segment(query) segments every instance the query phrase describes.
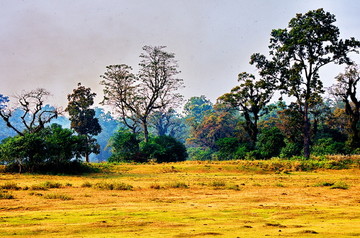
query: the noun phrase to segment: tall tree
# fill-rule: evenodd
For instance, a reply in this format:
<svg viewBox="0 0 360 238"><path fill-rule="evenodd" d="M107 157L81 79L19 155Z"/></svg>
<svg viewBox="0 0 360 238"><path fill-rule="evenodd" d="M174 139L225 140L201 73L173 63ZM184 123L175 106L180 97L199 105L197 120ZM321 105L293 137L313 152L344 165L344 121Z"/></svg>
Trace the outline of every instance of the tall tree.
<svg viewBox="0 0 360 238"><path fill-rule="evenodd" d="M310 155L310 129L309 108L313 100L323 93L323 85L320 80L319 73L320 68L331 63L341 64L346 63L352 63L347 54L355 51L360 46L360 42L352 38L344 40L339 39L339 29L333 24L336 20L334 15L321 9L310 11L305 14L298 14L288 23L288 28L282 29L276 29L271 32L270 47L269 45L271 60L266 59L265 55L256 54L252 55L251 63L256 65L260 70L261 75L272 81L276 80L281 91L291 97L295 97L298 108L303 117L304 151L304 156L308 158Z"/></svg>
<svg viewBox="0 0 360 238"><path fill-rule="evenodd" d="M94 153L99 153L99 146L96 142L96 140L92 137L98 135L101 131L101 127L99 123L97 118L95 118L95 110L90 107L94 104L94 98L96 95L96 93L91 92L91 89L81 85L81 83L79 83L77 88L73 90L73 93L68 95L68 105L65 110L70 114L71 128L73 129L80 135L86 136L87 140L87 148L84 152L86 162L89 162L89 154Z"/></svg>
<svg viewBox="0 0 360 238"><path fill-rule="evenodd" d="M104 97L103 104L114 106L121 116L124 123L135 133L140 123L144 134L145 141L148 142L149 136L149 116L154 112L158 110L165 110L176 106L183 97L176 91L183 86L183 80L176 77L179 72L174 53L169 53L164 50L165 46L158 46L154 47L148 46L143 47L144 52L140 56L141 60L139 64L140 67L138 75L135 75L130 72L132 68L126 65L113 65L107 66L107 71L101 77L104 79L100 82L104 87Z"/></svg>
<svg viewBox="0 0 360 238"><path fill-rule="evenodd" d="M360 147L360 130L358 125L360 121L360 101L357 97L357 86L360 80L360 68L356 65L352 65L347 67L345 73L341 73L336 77L337 83L330 88L331 94L338 98L345 103L345 112L349 119L351 132L349 139L350 139L350 146L353 150Z"/></svg>
<svg viewBox="0 0 360 238"><path fill-rule="evenodd" d="M14 109L10 109L6 104L10 100L6 97L2 97L0 104L0 116L5 122L7 126L15 131L19 136L24 136L24 130L28 133L36 133L44 129L46 124L59 115L59 110L55 108L48 105L44 105L45 100L50 94L48 91L42 88L39 88L34 90L22 92L20 95L16 96L18 103L18 107ZM20 109L20 113L21 112L18 119L22 122L21 127L14 123L13 117Z"/></svg>
<svg viewBox="0 0 360 238"><path fill-rule="evenodd" d="M238 75L238 80L240 85L233 88L230 93L226 93L217 99L224 103L228 104L232 107L239 110L245 119L245 130L249 135L251 139L252 143L251 143L254 147L257 139L258 131L258 124L259 118L263 115L266 110L266 106L271 99L273 95L274 89L272 84L267 81L262 79L256 80L254 75L243 72Z"/></svg>
<svg viewBox="0 0 360 238"><path fill-rule="evenodd" d="M201 97L194 96L196 97L191 97L186 103L184 106L184 111L185 117L187 124L193 128L194 130L201 123L204 117L214 112L213 107L213 103L203 95L199 96Z"/></svg>

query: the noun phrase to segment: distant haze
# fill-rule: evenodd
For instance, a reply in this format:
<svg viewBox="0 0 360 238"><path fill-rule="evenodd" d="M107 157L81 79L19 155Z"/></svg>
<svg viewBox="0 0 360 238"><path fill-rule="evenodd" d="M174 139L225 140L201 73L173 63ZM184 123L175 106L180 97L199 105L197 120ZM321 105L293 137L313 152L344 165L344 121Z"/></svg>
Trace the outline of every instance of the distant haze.
<svg viewBox="0 0 360 238"><path fill-rule="evenodd" d="M124 0L0 0L0 63L1 81L0 94L11 96L22 91L42 87L54 94L50 101L53 105L66 107L67 101L66 96L76 87L78 82L89 87L98 94L97 101L101 101L102 93L99 76L104 73L106 65L126 63L136 70L142 45L167 45L167 50L175 54L182 72L179 76L184 79L186 88L181 91L187 97L204 95L214 102L216 98L227 92L237 84L237 74L244 71L255 73L255 68L248 64L251 54L258 52L267 54L271 29L285 28L290 20L297 14L320 8L335 14L342 38L354 37L360 40L360 3L355 0L328 1L312 0L293 1L288 0ZM321 77L328 87L336 74L342 71L343 67L329 66L322 71ZM358 63L360 57L354 56Z"/></svg>

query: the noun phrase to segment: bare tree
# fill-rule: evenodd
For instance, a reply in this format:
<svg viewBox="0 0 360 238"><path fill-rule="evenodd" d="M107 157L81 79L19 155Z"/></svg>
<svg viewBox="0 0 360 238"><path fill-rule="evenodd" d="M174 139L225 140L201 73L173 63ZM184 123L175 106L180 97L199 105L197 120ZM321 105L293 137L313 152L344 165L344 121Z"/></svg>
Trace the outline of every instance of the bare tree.
<svg viewBox="0 0 360 238"><path fill-rule="evenodd" d="M144 46L142 50L146 51L140 55L141 61L139 65L140 69L138 75L131 73L132 67L125 65L113 65L107 66L107 71L101 77L104 79L100 82L104 87L104 97L103 104L110 105L116 109L125 124L135 133L140 125L144 133L145 141L148 141L149 136L148 129L148 120L150 115L157 110L165 110L175 106L182 100L182 96L175 91L183 86L183 80L175 77L179 72L177 63L175 60L175 55L164 51L164 46L153 47L149 46Z"/></svg>
<svg viewBox="0 0 360 238"><path fill-rule="evenodd" d="M18 104L18 108L20 108L22 112L20 119L26 131L30 133L34 133L38 132L44 128L45 124L49 123L53 119L58 117L59 110L44 104L45 99L51 94L48 91L42 88L37 89L27 92L23 92L19 95L16 96ZM21 128L18 128L11 120L14 110L12 110L7 107L0 107L0 116L6 123L8 127L12 129L18 134L22 136L25 135Z"/></svg>

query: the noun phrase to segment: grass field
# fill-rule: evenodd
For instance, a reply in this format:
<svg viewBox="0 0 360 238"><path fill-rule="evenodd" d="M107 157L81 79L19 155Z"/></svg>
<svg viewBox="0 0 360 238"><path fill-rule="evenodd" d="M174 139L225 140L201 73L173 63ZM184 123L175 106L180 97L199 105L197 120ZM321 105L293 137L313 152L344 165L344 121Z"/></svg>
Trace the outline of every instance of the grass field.
<svg viewBox="0 0 360 238"><path fill-rule="evenodd" d="M100 165L105 172L80 176L60 176L21 174L0 174L0 237L164 237L314 237L360 237L360 169L333 170L297 171L286 170L274 172L256 168L244 167L235 162L184 162L169 164L153 164L135 165L131 164L113 165Z"/></svg>

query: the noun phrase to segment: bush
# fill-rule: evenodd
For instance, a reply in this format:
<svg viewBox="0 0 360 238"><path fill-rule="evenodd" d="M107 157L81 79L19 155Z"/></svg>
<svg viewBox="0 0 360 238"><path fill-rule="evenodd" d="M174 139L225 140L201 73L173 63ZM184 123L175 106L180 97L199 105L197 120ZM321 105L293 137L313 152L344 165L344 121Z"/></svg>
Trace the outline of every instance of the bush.
<svg viewBox="0 0 360 238"><path fill-rule="evenodd" d="M213 151L209 148L197 147L192 147L187 149L188 152L190 160L199 161L204 161L211 160L212 158Z"/></svg>
<svg viewBox="0 0 360 238"><path fill-rule="evenodd" d="M14 196L13 195L8 193L5 191L0 191L0 199L14 199Z"/></svg>
<svg viewBox="0 0 360 238"><path fill-rule="evenodd" d="M79 159L86 149L86 137L74 135L72 130L68 129L64 129L59 125L54 124L36 133L26 133L22 136L11 137L4 140L0 146L0 161L6 163L5 172L16 172L45 173L49 173L53 174L60 173L77 174L87 172L92 172L91 168L82 164L82 163L76 159Z"/></svg>
<svg viewBox="0 0 360 238"><path fill-rule="evenodd" d="M280 130L276 127L271 127L273 128L265 129L259 134L257 143L256 144L257 150L261 158L266 159L279 156L280 153L283 147L285 146L284 137Z"/></svg>
<svg viewBox="0 0 360 238"><path fill-rule="evenodd" d="M0 186L0 189L13 190L19 190L22 188L20 187L15 183L11 182L7 182L9 183L5 183L5 184Z"/></svg>
<svg viewBox="0 0 360 238"><path fill-rule="evenodd" d="M132 190L133 188L133 186L128 184L122 183L115 183L99 182L101 183L97 183L92 187L102 190Z"/></svg>
<svg viewBox="0 0 360 238"><path fill-rule="evenodd" d="M312 154L316 156L323 155L340 154L344 154L345 152L345 148L344 150L345 144L346 143L341 142L337 142L335 141L331 138L320 138L322 139L318 139L312 148Z"/></svg>
<svg viewBox="0 0 360 238"><path fill-rule="evenodd" d="M302 145L295 143L290 142L286 142L285 147L282 148L280 152L280 157L283 158L290 158L294 156L298 156L301 155L302 151Z"/></svg>
<svg viewBox="0 0 360 238"><path fill-rule="evenodd" d="M70 197L71 196L60 194L48 194L43 197L46 199L58 199L66 201L66 200L70 200L74 199Z"/></svg>
<svg viewBox="0 0 360 238"><path fill-rule="evenodd" d="M127 162L131 161L138 162L146 162L146 158L145 157L141 155L139 146L140 140L138 140L136 134L130 132L125 130L120 130L110 139L110 144L112 148L112 153L113 153L108 160L110 162Z"/></svg>
<svg viewBox="0 0 360 238"><path fill-rule="evenodd" d="M168 162L177 162L186 160L188 155L185 146L174 138L169 136L160 136L150 139L149 143L142 143L141 148L141 152L149 159L155 159L157 163Z"/></svg>

